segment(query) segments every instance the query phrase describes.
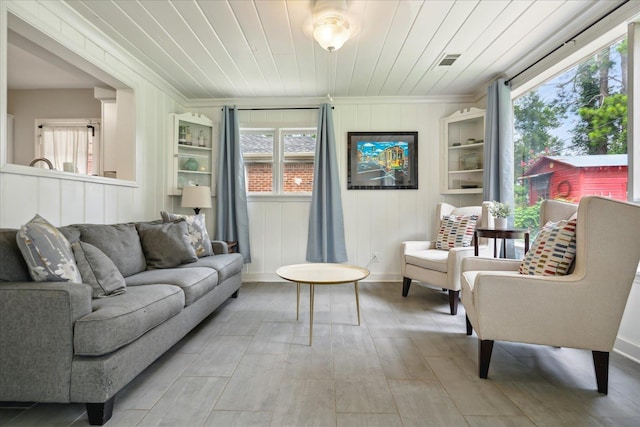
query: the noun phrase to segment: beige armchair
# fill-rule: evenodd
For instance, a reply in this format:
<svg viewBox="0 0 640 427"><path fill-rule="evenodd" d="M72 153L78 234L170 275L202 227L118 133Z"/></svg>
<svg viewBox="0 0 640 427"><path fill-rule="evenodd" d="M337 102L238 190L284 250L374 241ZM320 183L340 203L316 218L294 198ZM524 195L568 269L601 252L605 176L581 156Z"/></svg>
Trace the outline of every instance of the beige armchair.
<svg viewBox="0 0 640 427"><path fill-rule="evenodd" d="M446 215L478 215L477 224L483 227L493 227L493 216L488 212L492 202L483 202L481 206L457 207L446 203L439 203L436 207L434 238L428 241L406 241L401 244L401 271L403 278L403 285L402 296L407 297L412 279L430 284L448 291L450 311L453 316L457 313L460 289L460 266L463 258L474 255L473 243L470 247L458 247L448 250L436 249L435 242L435 236L439 228L441 218ZM481 239L479 246L480 256L490 256L494 253L488 243L488 239Z"/></svg>
<svg viewBox="0 0 640 427"><path fill-rule="evenodd" d="M608 387L608 363L640 257L640 206L600 197L590 196L580 200L577 213L576 254L573 272L563 276L544 276L522 275L518 273L520 261L473 258L466 258L462 264L462 301L467 314L467 335L475 329L479 339L479 377L487 378L493 343L498 340L592 350L598 391L606 395ZM571 205L548 201L544 202L541 216L546 220L557 214L566 219L571 213Z"/></svg>

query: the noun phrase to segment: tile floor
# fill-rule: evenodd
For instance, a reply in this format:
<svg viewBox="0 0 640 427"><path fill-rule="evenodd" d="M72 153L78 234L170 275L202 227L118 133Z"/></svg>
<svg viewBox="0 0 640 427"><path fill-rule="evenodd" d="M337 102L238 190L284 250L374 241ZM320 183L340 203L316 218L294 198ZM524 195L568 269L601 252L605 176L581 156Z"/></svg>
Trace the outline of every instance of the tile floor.
<svg viewBox="0 0 640 427"><path fill-rule="evenodd" d="M107 426L382 426L640 426L640 366L612 352L608 396L598 395L589 351L507 343L495 343L488 381L477 378L477 337L466 337L463 307L456 316L449 315L447 294L414 283L407 298L401 298L401 283L364 283L360 285L362 325L357 327L353 285L317 287L313 346L308 346L308 287L303 287L300 322L295 320L295 285L287 283L247 283L242 286L239 298L228 302L117 395L113 417ZM83 404L39 404L26 408L0 408L1 426L88 426Z"/></svg>

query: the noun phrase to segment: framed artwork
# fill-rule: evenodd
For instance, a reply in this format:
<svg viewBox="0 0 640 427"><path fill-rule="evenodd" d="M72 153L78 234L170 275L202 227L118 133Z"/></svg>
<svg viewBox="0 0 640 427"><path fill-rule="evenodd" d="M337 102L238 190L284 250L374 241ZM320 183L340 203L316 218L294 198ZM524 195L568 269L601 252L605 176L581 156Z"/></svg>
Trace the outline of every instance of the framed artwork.
<svg viewBox="0 0 640 427"><path fill-rule="evenodd" d="M418 132L348 132L348 189L363 190L394 189L418 189Z"/></svg>

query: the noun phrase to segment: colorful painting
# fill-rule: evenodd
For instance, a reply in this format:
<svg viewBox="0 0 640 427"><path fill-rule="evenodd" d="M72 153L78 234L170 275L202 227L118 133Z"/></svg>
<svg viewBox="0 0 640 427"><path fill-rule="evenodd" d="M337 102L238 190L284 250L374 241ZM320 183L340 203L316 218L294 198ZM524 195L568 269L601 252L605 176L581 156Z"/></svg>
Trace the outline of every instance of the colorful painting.
<svg viewBox="0 0 640 427"><path fill-rule="evenodd" d="M348 189L418 189L417 145L418 137L418 132L348 132Z"/></svg>

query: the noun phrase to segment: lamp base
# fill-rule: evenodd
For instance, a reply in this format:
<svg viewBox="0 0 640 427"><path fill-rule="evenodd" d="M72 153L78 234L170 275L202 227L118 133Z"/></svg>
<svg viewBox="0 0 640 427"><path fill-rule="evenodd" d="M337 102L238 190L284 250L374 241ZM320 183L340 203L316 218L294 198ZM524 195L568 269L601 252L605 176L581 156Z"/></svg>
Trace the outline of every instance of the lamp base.
<svg viewBox="0 0 640 427"><path fill-rule="evenodd" d="M198 215L200 211L200 208L193 208L196 216L197 215Z"/></svg>

